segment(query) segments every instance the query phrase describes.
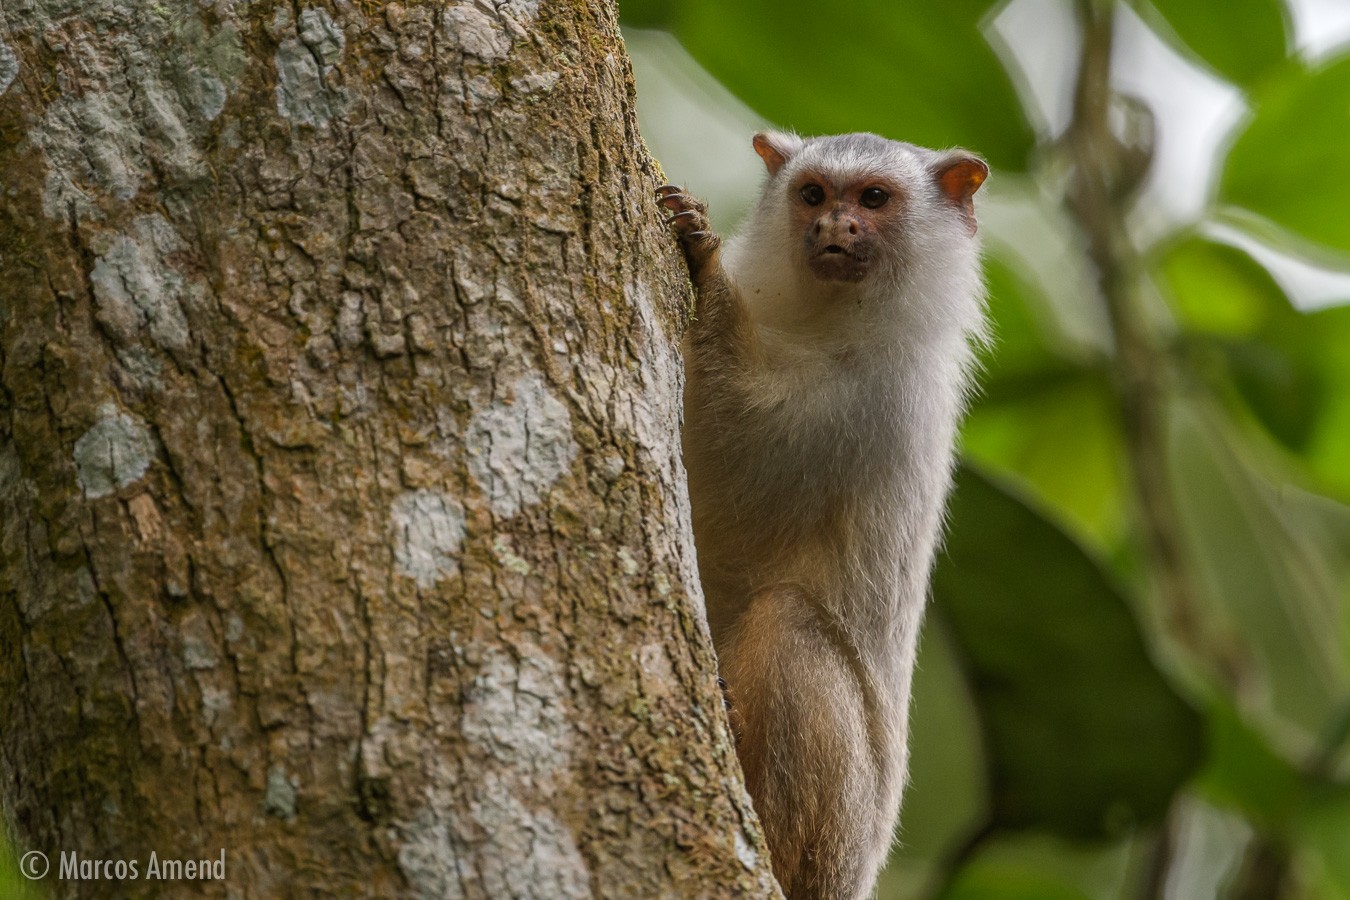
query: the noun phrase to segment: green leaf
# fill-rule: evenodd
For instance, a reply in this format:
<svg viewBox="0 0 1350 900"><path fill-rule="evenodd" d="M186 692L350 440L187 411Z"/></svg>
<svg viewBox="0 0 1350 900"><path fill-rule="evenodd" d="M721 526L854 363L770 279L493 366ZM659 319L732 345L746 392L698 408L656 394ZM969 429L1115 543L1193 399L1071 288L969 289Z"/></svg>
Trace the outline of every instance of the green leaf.
<svg viewBox="0 0 1350 900"><path fill-rule="evenodd" d="M962 442L965 457L988 470L1015 477L1078 536L1088 538L1103 552L1114 553L1124 540L1128 526L1124 450L1120 432L1118 406L1105 373L1061 364L1061 369L1043 371L1038 378L1024 377L1012 383L994 381L963 425Z"/></svg>
<svg viewBox="0 0 1350 900"><path fill-rule="evenodd" d="M1272 343L1252 342L1223 342L1216 345L1224 357L1237 390L1270 434L1292 450L1300 451L1306 447L1315 430L1316 418L1325 398L1327 386L1321 378L1315 361Z"/></svg>
<svg viewBox="0 0 1350 900"><path fill-rule="evenodd" d="M22 876L20 872L18 854L0 836L0 896L9 900L38 900L47 896L47 892L42 889L44 883L32 881ZM50 880L54 880L54 876L50 876Z"/></svg>
<svg viewBox="0 0 1350 900"><path fill-rule="evenodd" d="M1178 317L1187 330L1180 344L1187 354L1188 369L1208 381L1220 397L1251 412L1270 434L1291 449L1301 450L1312 436L1316 415L1324 399L1327 385L1314 359L1292 347L1270 341L1270 332L1286 319L1299 316L1268 272L1245 252L1231 246L1193 237L1180 242L1165 253L1158 270Z"/></svg>
<svg viewBox="0 0 1350 900"><path fill-rule="evenodd" d="M914 679L912 710L910 786L905 793L905 850L918 850L936 858L945 846L966 835L982 821L984 789L981 779L983 764L979 751L979 727L973 699L969 696L955 648L939 621L925 629Z"/></svg>
<svg viewBox="0 0 1350 900"><path fill-rule="evenodd" d="M1158 264L1158 271L1180 321L1188 330L1230 337L1253 337L1259 334L1275 311L1290 309L1289 301L1266 269L1241 250L1231 246L1192 236L1177 243L1168 249Z"/></svg>
<svg viewBox="0 0 1350 900"><path fill-rule="evenodd" d="M1270 352L1286 360L1285 364L1306 371L1300 378L1301 388L1315 395L1315 403L1286 394L1282 399L1278 394L1278 382L1264 389L1271 395L1269 402L1302 409L1306 437L1290 446L1296 449L1317 480L1317 489L1346 502L1350 497L1350 418L1350 305L1303 313L1291 309L1271 318L1261 338ZM1274 416L1268 411L1263 418L1270 419Z"/></svg>
<svg viewBox="0 0 1350 900"><path fill-rule="evenodd" d="M951 505L951 532L934 578L935 605L948 624L972 685L986 743L993 825L1004 828L1038 828L1078 838L1106 836L1157 821L1201 758L1201 721L1154 667L1127 603L1098 563L1045 518L974 470L963 467Z"/></svg>
<svg viewBox="0 0 1350 900"><path fill-rule="evenodd" d="M1169 481L1176 486L1175 508L1188 559L1206 602L1198 613L1207 644L1220 648L1249 688L1244 696L1243 714L1268 736L1279 736L1282 742L1313 742L1350 692L1350 665L1343 607L1348 574L1343 548L1350 532L1350 511L1335 502L1300 490L1275 462L1262 458L1248 437L1210 403L1193 395L1176 398L1169 413Z"/></svg>
<svg viewBox="0 0 1350 900"><path fill-rule="evenodd" d="M1048 319L1050 302L1033 282L997 255L986 259L992 344L982 355L975 406L962 429L964 455L986 469L1009 475L1028 487L1078 534L1089 537L1102 549L1112 550L1121 542L1125 529L1123 466L1117 416L1117 407L1106 373L1096 364L1082 361L1082 348L1069 343Z"/></svg>
<svg viewBox="0 0 1350 900"><path fill-rule="evenodd" d="M1040 384L1060 377L1079 368L1053 347L1054 336L1041 317L1046 315L1049 301L1042 296L1034 284L1000 256L991 254L984 262L988 299L987 306L992 342L981 357L981 399L1020 395L1027 385Z"/></svg>
<svg viewBox="0 0 1350 900"><path fill-rule="evenodd" d="M620 7L626 25L663 28L675 33L689 52L714 76L764 117L805 134L873 131L892 138L935 147L961 145L984 155L994 166L1007 170L1024 170L1034 138L1010 79L979 29L982 18L998 4L992 0L956 0L943 4L892 3L887 0L846 0L826 6L804 0L746 0L730 4L712 0L623 0Z"/></svg>
<svg viewBox="0 0 1350 900"><path fill-rule="evenodd" d="M1187 46L1227 78L1239 84L1251 84L1268 70L1284 61L1288 51L1283 5L1274 0L1152 0L1152 4Z"/></svg>
<svg viewBox="0 0 1350 900"><path fill-rule="evenodd" d="M1044 871L1029 865L1006 864L998 865L976 862L959 873L953 884L941 895L944 900L1091 900L1091 896L1079 887L1054 873Z"/></svg>
<svg viewBox="0 0 1350 900"><path fill-rule="evenodd" d="M1252 822L1265 830L1277 833L1283 830L1304 799L1305 786L1302 777L1289 762L1272 750L1263 736L1245 722L1235 708L1224 699L1215 698L1207 710L1209 756L1197 782L1198 790L1212 803L1238 810Z"/></svg>
<svg viewBox="0 0 1350 900"><path fill-rule="evenodd" d="M672 0L620 0L620 13L623 27L630 28L668 29L675 13L676 3Z"/></svg>
<svg viewBox="0 0 1350 900"><path fill-rule="evenodd" d="M1128 843L1095 844L1063 840L1053 836L1034 832L992 834L980 842L942 890L934 893L943 900L1088 900L1092 898L1125 896L1108 886L1119 884L1130 850Z"/></svg>
<svg viewBox="0 0 1350 900"><path fill-rule="evenodd" d="M1181 345L1188 371L1204 380L1241 420L1248 414L1287 449L1301 455L1328 490L1350 497L1350 491L1337 490L1350 484L1350 449L1340 437L1350 416L1350 368L1346 363L1345 348L1350 345L1350 307L1333 307L1306 314L1294 308L1267 271L1241 249L1191 236L1164 252L1156 270L1184 330Z"/></svg>
<svg viewBox="0 0 1350 900"><path fill-rule="evenodd" d="M1328 789L1315 800L1302 822L1300 838L1320 864L1311 868L1316 876L1308 896L1326 900L1347 900L1350 896L1350 787L1342 786Z"/></svg>
<svg viewBox="0 0 1350 900"><path fill-rule="evenodd" d="M1350 142L1345 138L1350 131L1350 57L1343 58L1311 74L1294 66L1267 81L1253 97L1256 103L1255 117L1235 143L1229 155L1222 178L1220 194L1222 201L1246 208L1305 238L1342 250L1350 250L1350 177Z"/></svg>

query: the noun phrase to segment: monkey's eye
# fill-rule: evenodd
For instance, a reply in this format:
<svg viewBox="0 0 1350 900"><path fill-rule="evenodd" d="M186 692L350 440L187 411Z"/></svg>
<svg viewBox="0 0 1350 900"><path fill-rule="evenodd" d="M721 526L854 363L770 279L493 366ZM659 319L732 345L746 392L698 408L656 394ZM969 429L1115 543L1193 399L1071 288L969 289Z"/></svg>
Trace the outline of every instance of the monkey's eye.
<svg viewBox="0 0 1350 900"><path fill-rule="evenodd" d="M817 184L809 183L802 187L800 191L800 195L803 201L811 206L817 206L824 202L825 196L823 188Z"/></svg>
<svg viewBox="0 0 1350 900"><path fill-rule="evenodd" d="M879 188L873 187L865 190L861 193L860 201L863 206L870 209L876 209L884 205L889 199L889 195L883 190Z"/></svg>

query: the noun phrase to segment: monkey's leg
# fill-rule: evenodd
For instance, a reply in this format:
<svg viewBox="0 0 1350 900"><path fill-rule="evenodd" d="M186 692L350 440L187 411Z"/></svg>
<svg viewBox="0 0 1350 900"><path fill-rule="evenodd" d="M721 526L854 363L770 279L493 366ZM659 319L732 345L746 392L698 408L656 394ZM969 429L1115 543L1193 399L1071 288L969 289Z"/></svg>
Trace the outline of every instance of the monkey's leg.
<svg viewBox="0 0 1350 900"><path fill-rule="evenodd" d="M757 593L720 650L720 668L735 696L742 723L738 750L749 790L769 842L775 874L790 900L845 900L866 895L890 845L893 810L888 800L886 747L879 747L867 724L876 717L857 658L822 619L817 606L797 588L783 586Z"/></svg>

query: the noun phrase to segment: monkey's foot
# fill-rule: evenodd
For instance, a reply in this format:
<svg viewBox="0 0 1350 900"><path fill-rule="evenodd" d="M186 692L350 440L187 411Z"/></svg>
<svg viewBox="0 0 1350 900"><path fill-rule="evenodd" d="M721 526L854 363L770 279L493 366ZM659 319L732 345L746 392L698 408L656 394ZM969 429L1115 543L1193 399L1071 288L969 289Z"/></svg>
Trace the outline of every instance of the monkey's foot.
<svg viewBox="0 0 1350 900"><path fill-rule="evenodd" d="M664 185L656 189L657 204L673 213L665 221L678 238L684 251L691 274L696 277L709 261L720 245L720 240L712 230L707 214L707 204L684 192L683 188L673 185Z"/></svg>
<svg viewBox="0 0 1350 900"><path fill-rule="evenodd" d="M724 709L730 725L734 742L739 746L743 724L743 720L741 714L737 709L731 695L730 689L726 681L719 675L717 682L722 694Z"/></svg>

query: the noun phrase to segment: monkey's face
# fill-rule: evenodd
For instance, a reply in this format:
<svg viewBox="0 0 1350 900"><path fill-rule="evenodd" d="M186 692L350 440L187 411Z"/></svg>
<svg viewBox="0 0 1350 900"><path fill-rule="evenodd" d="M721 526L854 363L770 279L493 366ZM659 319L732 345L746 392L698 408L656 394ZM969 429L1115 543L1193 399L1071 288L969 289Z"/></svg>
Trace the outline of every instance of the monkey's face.
<svg viewBox="0 0 1350 900"><path fill-rule="evenodd" d="M806 171L789 182L789 203L793 221L802 236L802 249L807 265L814 276L821 281L860 282L876 267L888 244L901 228L905 201L903 187L892 180L880 177L864 177L844 182L825 177L823 173Z"/></svg>

